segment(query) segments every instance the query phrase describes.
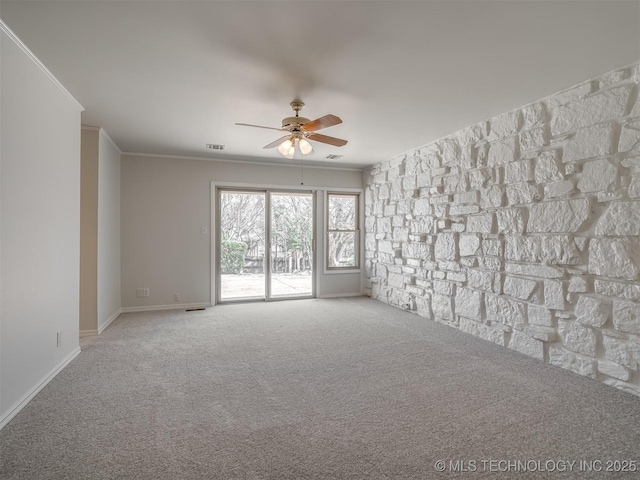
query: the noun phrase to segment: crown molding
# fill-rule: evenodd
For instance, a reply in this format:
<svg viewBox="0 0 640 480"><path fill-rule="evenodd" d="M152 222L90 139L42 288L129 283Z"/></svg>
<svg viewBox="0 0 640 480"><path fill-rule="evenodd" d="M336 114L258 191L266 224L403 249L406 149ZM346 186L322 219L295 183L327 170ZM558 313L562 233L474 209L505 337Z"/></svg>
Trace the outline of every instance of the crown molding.
<svg viewBox="0 0 640 480"><path fill-rule="evenodd" d="M230 159L177 155L155 154L128 152L123 152L122 155L137 157L152 157L168 159L183 160L191 160L239 164L248 164L289 168L300 168L301 164L286 163L282 162L264 161L237 159ZM321 165L316 162L304 161L304 168L315 169L351 171L360 172L368 166L358 167L344 167L329 165Z"/></svg>
<svg viewBox="0 0 640 480"><path fill-rule="evenodd" d="M5 33L10 40L38 67L51 82L55 86L81 111L85 111L83 107L46 67L35 55L17 36L4 22L0 17L0 30Z"/></svg>
<svg viewBox="0 0 640 480"><path fill-rule="evenodd" d="M81 130L85 131L96 132L99 136L101 135L117 150L120 155L122 155L122 151L112 138L109 135L104 128L95 126L87 125L81 125Z"/></svg>

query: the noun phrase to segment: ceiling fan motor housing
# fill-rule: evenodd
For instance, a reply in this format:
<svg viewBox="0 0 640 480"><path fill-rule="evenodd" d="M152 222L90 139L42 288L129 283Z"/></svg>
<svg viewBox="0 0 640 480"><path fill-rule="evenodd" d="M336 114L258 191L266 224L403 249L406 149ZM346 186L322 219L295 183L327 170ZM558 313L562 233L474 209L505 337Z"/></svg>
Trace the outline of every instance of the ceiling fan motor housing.
<svg viewBox="0 0 640 480"><path fill-rule="evenodd" d="M282 120L282 128L292 130L310 121L308 118L293 116L295 117L287 117Z"/></svg>
<svg viewBox="0 0 640 480"><path fill-rule="evenodd" d="M292 117L287 117L283 119L282 124L282 128L293 132L300 130L300 126L311 121L307 118L299 117L299 111L303 108L305 104L298 100L293 100L290 104L296 115Z"/></svg>

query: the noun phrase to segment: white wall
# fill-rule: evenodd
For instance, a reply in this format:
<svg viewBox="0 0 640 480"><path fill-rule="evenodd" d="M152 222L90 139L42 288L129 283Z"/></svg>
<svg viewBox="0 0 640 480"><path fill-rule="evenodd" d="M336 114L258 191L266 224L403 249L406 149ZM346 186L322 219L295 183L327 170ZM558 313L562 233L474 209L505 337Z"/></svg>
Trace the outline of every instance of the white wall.
<svg viewBox="0 0 640 480"><path fill-rule="evenodd" d="M120 202L121 152L104 130L100 128L99 135L98 176L97 275L97 323L99 332L103 330L109 323L119 315L121 307L120 216Z"/></svg>
<svg viewBox="0 0 640 480"><path fill-rule="evenodd" d="M81 193L81 241L80 294L80 336L94 335L100 332L119 315L121 307L120 230L120 175L121 151L102 128L90 126L82 126Z"/></svg>
<svg viewBox="0 0 640 480"><path fill-rule="evenodd" d="M99 129L83 126L81 133L81 223L80 246L80 335L92 335L97 334L98 260L97 250L98 244L98 165L99 143Z"/></svg>
<svg viewBox="0 0 640 480"><path fill-rule="evenodd" d="M2 288L0 306L0 427L4 425L52 376L78 353L79 308L80 164L80 106L29 52L19 44L7 27L0 21L1 55L1 184L0 189L1 255L0 272ZM62 346L56 347L56 332L62 332Z"/></svg>
<svg viewBox="0 0 640 480"><path fill-rule="evenodd" d="M252 163L230 162L129 155L122 156L121 199L122 307L126 308L162 306L175 304L173 295L178 292L181 296L180 304L209 304L211 300L211 182L300 187L300 168ZM362 173L358 170L346 170L305 168L303 188L314 189L325 187L361 189L362 185ZM317 296L345 293L358 293L361 289L361 274L345 275L321 275L317 287ZM150 298L135 298L135 288L150 288ZM201 235L201 226L206 226L209 234Z"/></svg>

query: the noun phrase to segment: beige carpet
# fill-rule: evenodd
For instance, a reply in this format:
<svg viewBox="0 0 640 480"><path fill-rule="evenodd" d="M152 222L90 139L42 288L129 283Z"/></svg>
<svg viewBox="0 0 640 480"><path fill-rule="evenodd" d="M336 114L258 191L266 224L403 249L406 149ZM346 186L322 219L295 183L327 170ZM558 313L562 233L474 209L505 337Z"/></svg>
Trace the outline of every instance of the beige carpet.
<svg viewBox="0 0 640 480"><path fill-rule="evenodd" d="M124 314L101 335L84 344L83 353L53 380L0 434L0 479L275 479L590 478L638 478L638 474L577 470L609 461L640 460L640 398L534 360L435 323L366 298L309 300L220 306L196 313L174 312ZM522 461L513 467L488 461ZM435 463L445 459L445 472L438 473ZM455 466L474 472L451 473ZM563 473L538 470L552 468L567 470Z"/></svg>

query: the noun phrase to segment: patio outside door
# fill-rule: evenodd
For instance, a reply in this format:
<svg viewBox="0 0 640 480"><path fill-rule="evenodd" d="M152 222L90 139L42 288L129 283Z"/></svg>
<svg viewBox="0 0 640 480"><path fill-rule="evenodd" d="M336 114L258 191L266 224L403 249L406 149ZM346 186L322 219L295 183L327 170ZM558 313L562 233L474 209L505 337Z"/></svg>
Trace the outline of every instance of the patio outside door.
<svg viewBox="0 0 640 480"><path fill-rule="evenodd" d="M284 298L307 298L313 296L314 258L313 252L314 200L312 192L293 192L262 190L242 190L218 189L217 194L218 215L217 220L217 302L277 299Z"/></svg>

